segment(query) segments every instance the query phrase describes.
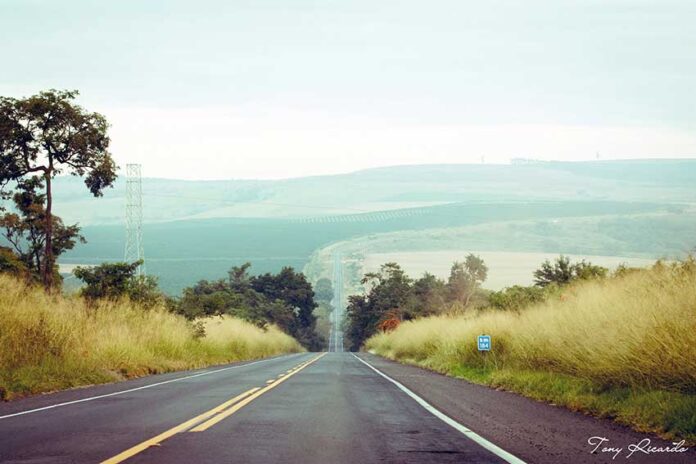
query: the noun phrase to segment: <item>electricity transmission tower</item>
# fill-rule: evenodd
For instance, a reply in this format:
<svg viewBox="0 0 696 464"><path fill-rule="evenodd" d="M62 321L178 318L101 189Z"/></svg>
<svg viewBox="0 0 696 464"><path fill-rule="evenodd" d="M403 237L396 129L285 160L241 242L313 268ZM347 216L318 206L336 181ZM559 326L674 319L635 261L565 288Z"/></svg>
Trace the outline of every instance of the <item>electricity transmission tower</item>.
<svg viewBox="0 0 696 464"><path fill-rule="evenodd" d="M136 270L136 276L145 275L144 252L142 233L142 191L141 168L141 164L127 164L126 167L127 176L126 183L127 190L126 195L126 236L124 262L131 263L139 260L143 260L143 264Z"/></svg>

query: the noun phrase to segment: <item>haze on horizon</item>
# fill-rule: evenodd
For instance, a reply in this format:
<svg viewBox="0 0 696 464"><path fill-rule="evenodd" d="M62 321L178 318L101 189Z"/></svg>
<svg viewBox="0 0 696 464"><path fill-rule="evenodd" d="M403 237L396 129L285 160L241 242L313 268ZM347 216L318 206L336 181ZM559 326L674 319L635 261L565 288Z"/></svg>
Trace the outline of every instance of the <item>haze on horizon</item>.
<svg viewBox="0 0 696 464"><path fill-rule="evenodd" d="M5 64L0 80L0 95L20 97L49 88L79 88L81 105L106 115L111 122L112 151L118 163L141 162L146 176L189 179L282 178L347 172L372 167L407 164L506 162L515 157L568 160L614 159L696 157L696 96L691 85L696 81L696 4L688 1L492 1L488 2L434 1L340 1L280 0L110 2L22 0L4 0L0 6L0 44Z"/></svg>

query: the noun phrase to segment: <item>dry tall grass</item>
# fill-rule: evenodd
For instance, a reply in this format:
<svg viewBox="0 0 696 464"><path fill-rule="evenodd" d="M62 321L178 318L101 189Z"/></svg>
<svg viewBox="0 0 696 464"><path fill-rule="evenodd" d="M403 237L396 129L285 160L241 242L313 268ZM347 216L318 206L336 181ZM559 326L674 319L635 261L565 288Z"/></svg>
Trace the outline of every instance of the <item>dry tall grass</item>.
<svg viewBox="0 0 696 464"><path fill-rule="evenodd" d="M128 302L103 302L95 307L89 307L78 297L49 296L40 289L29 287L7 276L0 275L0 394L10 398L19 394L34 393L155 373L268 356L301 350L300 345L291 337L274 327L264 331L251 324L232 318L204 320L206 336L197 338L191 324L181 317L167 312L162 308L143 310Z"/></svg>
<svg viewBox="0 0 696 464"><path fill-rule="evenodd" d="M657 265L652 269L601 281L586 282L567 289L560 296L517 313L489 311L467 317L436 317L403 323L395 332L374 336L366 344L366 348L385 356L455 374L469 371L469 378L481 374L485 383L496 383L495 373L506 372L498 376L499 386L522 390L532 396L555 401L565 395L565 403L580 409L590 400L568 397L567 392L551 390L564 387L535 385L529 373L547 373L546 381L563 376L578 380L592 392L602 392L606 389L623 389L622 396L629 400L640 391L662 391L672 398L679 398L689 410L674 412L682 415L686 435L696 436L696 418L696 266L693 260L675 266ZM492 352L484 354L477 351L477 337L480 333L492 335ZM594 411L614 416L621 413L620 407L613 409L610 402ZM669 425L652 424L651 428L669 430ZM642 405L648 409L670 406L665 404ZM543 393L535 394L535 389L549 389ZM625 422L637 424L628 417Z"/></svg>

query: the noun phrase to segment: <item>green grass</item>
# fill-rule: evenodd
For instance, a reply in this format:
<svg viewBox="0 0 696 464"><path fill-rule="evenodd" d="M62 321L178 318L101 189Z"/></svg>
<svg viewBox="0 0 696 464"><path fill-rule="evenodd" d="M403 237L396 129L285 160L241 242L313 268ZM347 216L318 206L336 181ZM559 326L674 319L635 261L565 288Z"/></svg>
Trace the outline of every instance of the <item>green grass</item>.
<svg viewBox="0 0 696 464"><path fill-rule="evenodd" d="M696 396L677 392L636 388L607 387L588 380L552 372L516 370L510 369L478 368L462 365L455 365L448 369L449 374L472 382L519 393L527 397L565 407L571 410L587 413L599 417L608 418L643 432L657 432L667 438L684 438L696 444Z"/></svg>

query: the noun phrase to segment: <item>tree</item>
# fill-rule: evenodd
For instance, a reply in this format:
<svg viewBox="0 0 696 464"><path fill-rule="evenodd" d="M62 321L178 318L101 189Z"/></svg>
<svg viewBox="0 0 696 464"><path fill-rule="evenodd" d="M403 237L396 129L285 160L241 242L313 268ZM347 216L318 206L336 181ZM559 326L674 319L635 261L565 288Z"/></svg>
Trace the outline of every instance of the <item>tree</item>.
<svg viewBox="0 0 696 464"><path fill-rule="evenodd" d="M192 287L184 289L182 298L169 302L170 309L190 319L227 314L247 320L263 328L270 323L278 325L281 329L293 336L306 347L313 350L321 349L324 342L316 333L316 318L313 313L317 305L314 300L314 293L310 284L302 273L297 273L292 267L285 267L277 274L268 273L257 276L249 275L250 262L230 269L227 279L222 279L210 282L205 280L200 281Z"/></svg>
<svg viewBox="0 0 696 464"><path fill-rule="evenodd" d="M573 267L568 257L562 255L552 263L548 260L545 260L541 267L534 272L534 281L536 286L545 287L554 283L560 285L568 284L573 278Z"/></svg>
<svg viewBox="0 0 696 464"><path fill-rule="evenodd" d="M299 325L304 328L313 327L316 321L313 311L318 306L314 300L314 292L311 285L302 273L298 273L291 267L284 267L279 273L275 275L268 273L251 278L251 285L254 290L264 295L272 301L277 300L283 301L291 307L296 310Z"/></svg>
<svg viewBox="0 0 696 464"><path fill-rule="evenodd" d="M451 300L463 302L465 306L469 304L471 298L480 287L487 277L488 268L480 257L470 254L466 257L464 262L456 262L452 265L450 275L447 283L451 296Z"/></svg>
<svg viewBox="0 0 696 464"><path fill-rule="evenodd" d="M365 274L361 282L366 288L366 294L349 296L347 311L348 326L347 335L351 342L351 350L358 350L366 339L373 335L379 328L380 324L387 319L402 318L406 315L405 311L412 297L412 280L405 273L397 263L386 263L380 267L379 272Z"/></svg>
<svg viewBox="0 0 696 464"><path fill-rule="evenodd" d="M158 288L156 279L152 276L137 276L136 271L143 261L138 261L131 263L120 262L116 263L105 263L92 267L77 267L72 273L87 285L81 290L81 295L93 301L99 299L117 299L125 297L146 307L151 307L164 299Z"/></svg>
<svg viewBox="0 0 696 464"><path fill-rule="evenodd" d="M575 278L583 280L586 280L598 278L605 278L608 273L608 269L604 267L592 264L583 260L575 265Z"/></svg>
<svg viewBox="0 0 696 464"><path fill-rule="evenodd" d="M515 285L499 291L494 291L489 294L488 298L489 304L493 307L498 309L518 311L532 305L543 301L547 298L548 290L537 286L523 286Z"/></svg>
<svg viewBox="0 0 696 464"><path fill-rule="evenodd" d="M40 177L33 176L17 182L17 190L12 197L17 213L6 213L0 217L0 229L2 234L19 258L33 275L40 278L43 267L44 248L46 243L45 210L45 195L36 191L44 188ZM85 243L84 237L79 234L80 229L77 225L65 226L60 217L53 215L52 220L52 248L53 256L58 257L64 252L73 248L77 241ZM54 264L52 271L54 275L54 281L61 278L57 268Z"/></svg>
<svg viewBox="0 0 696 464"><path fill-rule="evenodd" d="M320 278L316 283L314 287L315 297L317 301L329 303L333 298L334 294L334 290L332 286L331 280L327 278Z"/></svg>
<svg viewBox="0 0 696 464"><path fill-rule="evenodd" d="M568 257L561 255L552 263L548 260L542 263L541 267L534 272L534 276L535 286L544 287L554 284L562 286L567 284L576 279L583 279L602 278L607 275L608 269L593 264L584 260L578 263L572 263Z"/></svg>
<svg viewBox="0 0 696 464"><path fill-rule="evenodd" d="M426 272L422 277L414 281L412 288L413 300L409 305L409 316L414 317L423 317L435 314L442 308L446 300L447 288L445 282L432 274Z"/></svg>
<svg viewBox="0 0 696 464"><path fill-rule="evenodd" d="M248 271L251 266L251 262L247 262L240 266L235 266L231 268L228 272L229 280L229 284L230 288L236 291L244 291L251 288L251 277L248 272Z"/></svg>
<svg viewBox="0 0 696 464"><path fill-rule="evenodd" d="M54 235L52 180L56 175L63 173L84 177L86 186L95 197L102 196L104 188L111 186L116 178L116 166L108 151L109 139L107 135L108 123L103 115L88 112L72 102L78 95L78 91L65 91L49 90L27 98L19 99L0 96L0 189L4 189L11 181L20 183L30 177L39 176L45 188L44 232L45 236L41 274L44 286L50 290L54 283L54 266L55 258L53 241Z"/></svg>

